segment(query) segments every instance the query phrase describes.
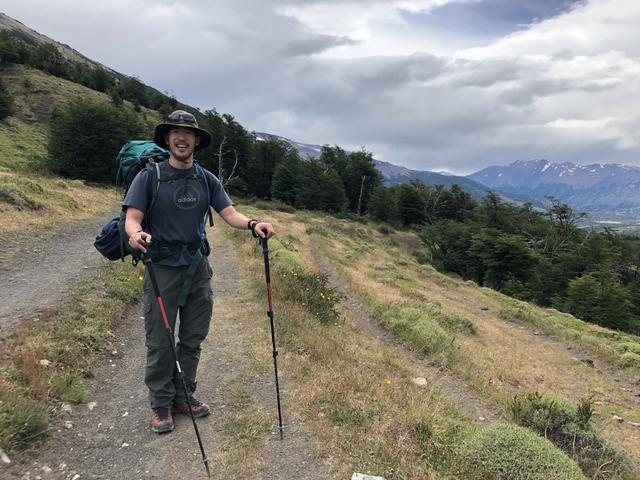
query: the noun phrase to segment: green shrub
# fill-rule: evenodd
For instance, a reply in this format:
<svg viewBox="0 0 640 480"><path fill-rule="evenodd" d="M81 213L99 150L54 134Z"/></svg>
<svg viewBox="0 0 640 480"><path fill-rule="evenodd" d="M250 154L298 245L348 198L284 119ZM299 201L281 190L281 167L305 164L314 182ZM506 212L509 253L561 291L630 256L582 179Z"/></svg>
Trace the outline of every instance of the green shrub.
<svg viewBox="0 0 640 480"><path fill-rule="evenodd" d="M454 354L457 350L454 344L454 339L437 324L429 310L406 306L396 303L377 306L373 315L380 324L423 354L429 356L447 356Z"/></svg>
<svg viewBox="0 0 640 480"><path fill-rule="evenodd" d="M25 192L24 189L16 185L5 183L0 183L0 200L20 208L27 208L33 210L41 210L44 206L42 203L33 198L30 194Z"/></svg>
<svg viewBox="0 0 640 480"><path fill-rule="evenodd" d="M511 424L497 424L478 432L465 440L457 453L457 478L468 480L554 480L584 480L585 478L577 465L551 443L528 430Z"/></svg>
<svg viewBox="0 0 640 480"><path fill-rule="evenodd" d="M9 91L6 88L0 79L0 120L4 119L11 115L13 111L13 98Z"/></svg>
<svg viewBox="0 0 640 480"><path fill-rule="evenodd" d="M617 362L619 366L624 368L635 367L640 367L640 355L634 352L628 351L620 356Z"/></svg>
<svg viewBox="0 0 640 480"><path fill-rule="evenodd" d="M591 399L585 399L577 404L573 404L566 399L546 397L536 393L527 395L523 398L515 397L512 403L511 408L514 421L520 425L527 428L548 439L577 462L585 474L591 478L605 479L614 478L624 478L628 471L628 462L623 454L608 444L596 431L591 422L593 412Z"/></svg>
<svg viewBox="0 0 640 480"><path fill-rule="evenodd" d="M6 451L23 450L31 447L39 440L43 439L48 430L48 414L46 406L26 398L17 396L15 398L9 399L8 395L1 395L0 400L0 446Z"/></svg>
<svg viewBox="0 0 640 480"><path fill-rule="evenodd" d="M346 297L335 288L329 286L327 273L322 272L318 273L309 271L303 268L296 267L286 271L280 271L278 277L278 283L274 290L285 299L300 304L322 323L334 323L338 321L340 316L336 306Z"/></svg>

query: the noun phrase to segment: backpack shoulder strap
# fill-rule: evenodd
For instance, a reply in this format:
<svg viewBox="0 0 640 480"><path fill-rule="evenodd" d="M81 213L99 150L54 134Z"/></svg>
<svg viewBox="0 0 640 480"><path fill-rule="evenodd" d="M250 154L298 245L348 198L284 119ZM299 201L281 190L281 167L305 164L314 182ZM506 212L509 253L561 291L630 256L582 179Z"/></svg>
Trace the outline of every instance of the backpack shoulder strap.
<svg viewBox="0 0 640 480"><path fill-rule="evenodd" d="M205 216L208 217L210 227L214 227L214 223L210 201L210 192L209 183L207 178L206 171L201 165L194 161L194 166L195 164L197 174L201 176L205 184L205 188L207 193L207 198L208 208L207 212Z"/></svg>
<svg viewBox="0 0 640 480"><path fill-rule="evenodd" d="M146 217L146 213L150 212L157 198L161 179L160 165L159 162L152 161L146 164L146 168L149 173L148 177L147 186L148 198L150 198L147 209L145 215Z"/></svg>

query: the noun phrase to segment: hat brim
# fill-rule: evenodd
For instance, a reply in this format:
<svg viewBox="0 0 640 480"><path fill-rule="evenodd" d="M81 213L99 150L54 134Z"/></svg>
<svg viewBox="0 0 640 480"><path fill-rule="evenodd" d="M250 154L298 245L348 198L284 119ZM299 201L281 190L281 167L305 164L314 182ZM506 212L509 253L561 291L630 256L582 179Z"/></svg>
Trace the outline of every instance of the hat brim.
<svg viewBox="0 0 640 480"><path fill-rule="evenodd" d="M173 128L177 128L182 127L194 130L200 138L199 144L195 147L194 152L205 148L211 144L211 134L207 131L189 124L184 124L164 123L158 125L155 130L153 141L162 148L169 150L169 146L165 143L165 134L169 132Z"/></svg>

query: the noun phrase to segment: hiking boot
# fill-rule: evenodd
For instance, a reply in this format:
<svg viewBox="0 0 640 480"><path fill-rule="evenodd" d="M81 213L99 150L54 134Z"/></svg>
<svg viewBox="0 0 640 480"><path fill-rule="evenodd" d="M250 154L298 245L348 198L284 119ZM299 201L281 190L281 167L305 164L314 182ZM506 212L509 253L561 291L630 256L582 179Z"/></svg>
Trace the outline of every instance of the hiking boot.
<svg viewBox="0 0 640 480"><path fill-rule="evenodd" d="M153 432L160 433L171 432L174 428L174 421L172 416L171 409L167 407L157 407L152 409L153 411L151 422Z"/></svg>
<svg viewBox="0 0 640 480"><path fill-rule="evenodd" d="M191 411L195 418L203 417L210 414L210 409L208 405L198 400L192 396L190 397L191 407ZM174 412L183 414L190 415L189 410L189 406L187 402L183 403L175 403L173 407Z"/></svg>

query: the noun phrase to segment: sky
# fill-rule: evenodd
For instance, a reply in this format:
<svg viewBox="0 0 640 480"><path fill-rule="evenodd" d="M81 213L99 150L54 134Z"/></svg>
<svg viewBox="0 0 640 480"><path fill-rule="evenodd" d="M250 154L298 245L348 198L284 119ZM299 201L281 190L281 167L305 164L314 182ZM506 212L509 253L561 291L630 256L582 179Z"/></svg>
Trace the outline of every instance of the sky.
<svg viewBox="0 0 640 480"><path fill-rule="evenodd" d="M305 143L339 145L346 149L365 148L381 160L414 169L469 174L491 165L500 165L538 157L557 162L640 164L640 0L107 0L0 0L0 11L114 69L132 76L197 108L231 114L248 130L272 133Z"/></svg>

